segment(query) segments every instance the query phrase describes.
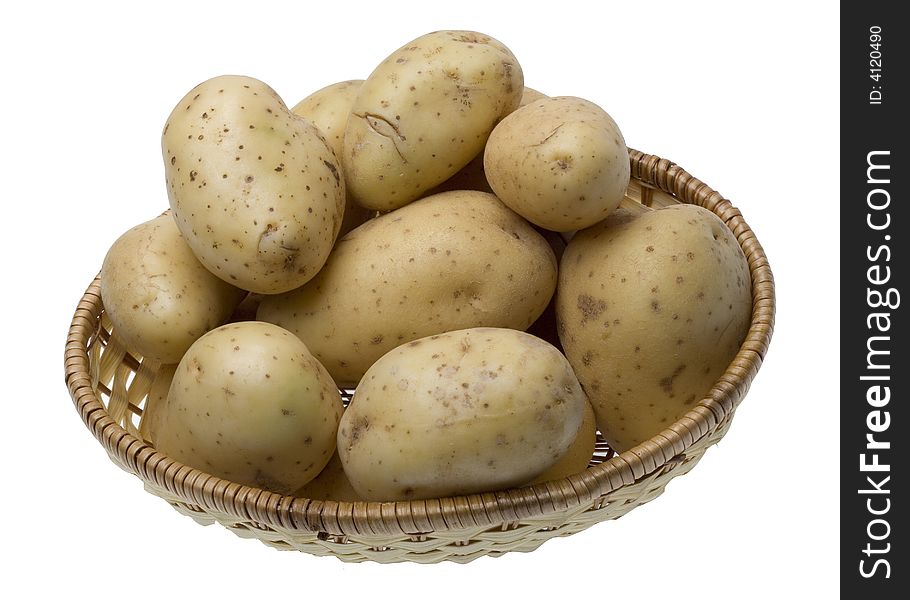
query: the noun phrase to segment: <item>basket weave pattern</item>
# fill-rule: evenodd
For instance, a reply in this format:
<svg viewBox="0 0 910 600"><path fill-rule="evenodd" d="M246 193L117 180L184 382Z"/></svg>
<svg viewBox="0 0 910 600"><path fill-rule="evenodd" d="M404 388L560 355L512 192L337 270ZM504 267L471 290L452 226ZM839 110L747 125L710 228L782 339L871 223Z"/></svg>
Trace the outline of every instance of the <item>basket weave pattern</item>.
<svg viewBox="0 0 910 600"><path fill-rule="evenodd" d="M600 445L588 469L571 477L517 489L449 498L396 502L332 502L285 496L223 480L172 460L143 440L139 432L143 404L160 366L124 351L104 314L97 277L76 307L64 356L66 382L80 417L117 465L144 481L146 489L203 525L218 522L241 537L255 538L275 548L332 556L346 561L411 562L470 561L480 556L533 550L549 538L573 534L601 521L614 519L660 495L670 480L691 470L708 448L722 438L764 357L772 334L775 308L773 277L763 250L739 212L729 201L670 161L631 150L632 181L626 196L645 205L657 207L678 202L697 204L717 214L735 235L746 256L752 279L753 311L749 332L738 354L705 397L681 419L646 442L617 456Z"/></svg>

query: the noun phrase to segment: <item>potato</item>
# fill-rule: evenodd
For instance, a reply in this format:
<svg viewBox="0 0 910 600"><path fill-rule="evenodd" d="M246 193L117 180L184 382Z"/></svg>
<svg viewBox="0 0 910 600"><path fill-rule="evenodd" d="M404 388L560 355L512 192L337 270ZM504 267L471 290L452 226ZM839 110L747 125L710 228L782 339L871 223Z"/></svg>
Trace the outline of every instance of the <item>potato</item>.
<svg viewBox="0 0 910 600"><path fill-rule="evenodd" d="M596 448L596 419L594 411L590 403L586 401L584 405L584 413L581 427L569 449L563 457L543 473L530 482L531 484L565 478L585 470L589 464Z"/></svg>
<svg viewBox="0 0 910 600"><path fill-rule="evenodd" d="M296 291L263 299L256 317L282 326L300 337L340 384L355 384L375 360L402 343L437 333L476 326L490 326L526 329L542 313L555 289L556 263L552 250L535 230L492 195L467 190L434 195L367 222L340 240L326 265L312 281Z"/></svg>
<svg viewBox="0 0 910 600"><path fill-rule="evenodd" d="M362 84L364 80L349 80L336 83L321 89L302 100L291 109L293 113L306 119L315 125L323 135L339 161L342 154L345 128L347 119ZM344 235L373 216L373 212L356 204L350 194L346 194L345 208L340 230L336 237Z"/></svg>
<svg viewBox="0 0 910 600"><path fill-rule="evenodd" d="M464 167L454 175L430 191L427 195L448 191L461 190L471 190L489 192L493 191L486 179L483 163L484 159L483 150ZM543 94L525 86L520 107L541 98L547 98Z"/></svg>
<svg viewBox="0 0 910 600"><path fill-rule="evenodd" d="M532 103L538 100L547 98L549 97L535 89L525 86L523 92L519 107L522 107Z"/></svg>
<svg viewBox="0 0 910 600"><path fill-rule="evenodd" d="M502 43L486 35L468 31L438 31L413 40L385 59L364 82L347 121L342 159L348 190L359 204L370 209L386 211L404 206L453 175L480 153L496 123L518 107L523 90L523 75L517 60Z"/></svg>
<svg viewBox="0 0 910 600"><path fill-rule="evenodd" d="M162 365L157 372L145 402L139 428L139 432L143 439L154 446L157 441L159 433L162 429L162 422L167 410L165 406L170 386L177 368L176 364Z"/></svg>
<svg viewBox="0 0 910 600"><path fill-rule="evenodd" d="M364 500L352 486L344 470L337 451L332 457L327 465L317 477L307 484L293 493L295 497L307 498L315 500L330 500L339 502L344 501L351 502Z"/></svg>
<svg viewBox="0 0 910 600"><path fill-rule="evenodd" d="M201 337L187 352L178 365L170 390L158 442L159 450L179 461L225 479L281 493L290 493L315 478L328 462L334 452L336 432L343 408L339 392L328 373L293 334L273 325L259 322L242 322L222 326Z"/></svg>
<svg viewBox="0 0 910 600"><path fill-rule="evenodd" d="M525 484L563 458L583 423L585 397L566 359L550 345L526 333L508 329L478 328L461 330L412 341L387 353L367 371L343 417L338 432L338 453L353 488L367 500L407 500L495 490Z"/></svg>
<svg viewBox="0 0 910 600"><path fill-rule="evenodd" d="M163 131L162 146L170 203L180 230L203 265L220 278L246 290L261 293L280 293L300 286L314 276L326 260L341 224L345 197L344 184L337 159L316 128L306 120L292 114L271 87L255 79L239 76L220 76L198 85L174 108Z"/></svg>
<svg viewBox="0 0 910 600"><path fill-rule="evenodd" d="M667 428L704 397L738 351L747 332L751 314L751 286L747 262L735 237L716 215L695 205L679 205L637 215L620 209L606 221L576 234L568 245L560 265L557 317L560 337L567 356L595 409L599 429L614 450L625 451Z"/></svg>
<svg viewBox="0 0 910 600"><path fill-rule="evenodd" d="M162 363L177 363L192 343L207 331L225 322L244 295L243 291L224 282L207 271L196 258L169 215L164 215L130 229L115 241L105 257L100 274L101 297L116 334L130 351Z"/></svg>
<svg viewBox="0 0 910 600"><path fill-rule="evenodd" d="M505 204L536 225L555 231L570 231L590 226L602 220L620 204L630 179L629 155L623 137L613 119L597 105L583 99L571 97L558 97L537 100L519 109L504 119L491 134L485 151L484 167L488 182L496 194Z"/></svg>

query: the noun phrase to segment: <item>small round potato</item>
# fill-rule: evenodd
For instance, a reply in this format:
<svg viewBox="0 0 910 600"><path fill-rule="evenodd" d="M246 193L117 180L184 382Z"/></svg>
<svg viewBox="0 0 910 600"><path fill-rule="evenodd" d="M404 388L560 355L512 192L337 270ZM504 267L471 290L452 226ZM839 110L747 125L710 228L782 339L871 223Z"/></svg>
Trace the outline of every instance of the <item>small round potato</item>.
<svg viewBox="0 0 910 600"><path fill-rule="evenodd" d="M566 359L554 347L526 333L508 329L474 328L423 338L398 347L381 358L367 371L342 419L338 434L338 453L350 481L356 491L369 500L407 500L497 490L527 483L561 459L577 436L583 420L585 396Z"/></svg>
<svg viewBox="0 0 910 600"><path fill-rule="evenodd" d="M279 96L267 84L249 77L221 75L194 87L177 105L166 122L161 140L170 205L182 234L202 264L220 278L246 290L265 294L280 293L300 286L313 277L326 260L341 225L345 199L344 183L337 158L314 125L290 112Z"/></svg>
<svg viewBox="0 0 910 600"><path fill-rule="evenodd" d="M517 108L523 91L523 74L516 58L502 43L484 34L468 31L438 31L413 40L396 51L382 62L365 81L353 106L346 126L342 162L349 193L364 207L382 211L394 210L415 200L456 173L482 151L489 135L498 121Z"/></svg>
<svg viewBox="0 0 910 600"><path fill-rule="evenodd" d="M201 265L181 235L172 217L164 215L128 230L114 243L105 257L100 274L101 294L106 312L112 322L115 334L130 351L165 364L177 363L193 342L209 330L225 322L245 295L243 291L214 276Z"/></svg>
<svg viewBox="0 0 910 600"><path fill-rule="evenodd" d="M612 118L596 104L574 97L541 98L517 110L502 121L491 134L484 155L484 167L487 179L497 196L508 206L536 225L550 230L564 232L588 227L602 220L620 204L630 179L630 164L628 151L621 133Z"/></svg>
<svg viewBox="0 0 910 600"><path fill-rule="evenodd" d="M259 308L257 318L282 326L299 336L340 384L356 384L367 369L384 354L402 343L437 333L477 326L507 327L524 330L540 316L556 288L556 259L546 241L526 222L490 194L460 190L431 196L365 223L340 240L323 270L308 284L287 294L265 297Z"/></svg>
<svg viewBox="0 0 910 600"><path fill-rule="evenodd" d="M573 236L561 261L556 307L559 333L563 347L596 412L599 429L614 450L625 451L667 428L705 396L739 350L749 326L752 306L748 265L737 240L721 220L710 211L694 205L679 205L637 214L620 209L603 222Z"/></svg>
<svg viewBox="0 0 910 600"><path fill-rule="evenodd" d="M334 452L336 432L343 408L339 392L329 375L298 338L277 326L260 322L242 322L222 326L201 337L187 352L179 364L170 388L161 430L157 440L159 450L179 461L225 479L281 493L290 493L315 478L328 462Z"/></svg>
<svg viewBox="0 0 910 600"><path fill-rule="evenodd" d="M349 80L333 84L319 90L302 100L291 109L293 113L306 119L315 125L323 135L339 161L342 154L345 128L348 116L362 84L364 80ZM350 194L346 194L346 200L343 218L337 237L341 237L373 216L373 212L356 204Z"/></svg>
<svg viewBox="0 0 910 600"><path fill-rule="evenodd" d="M572 444L567 452L559 461L529 483L538 483L565 478L585 470L590 462L596 447L596 417L590 402L585 401L584 414L582 425Z"/></svg>

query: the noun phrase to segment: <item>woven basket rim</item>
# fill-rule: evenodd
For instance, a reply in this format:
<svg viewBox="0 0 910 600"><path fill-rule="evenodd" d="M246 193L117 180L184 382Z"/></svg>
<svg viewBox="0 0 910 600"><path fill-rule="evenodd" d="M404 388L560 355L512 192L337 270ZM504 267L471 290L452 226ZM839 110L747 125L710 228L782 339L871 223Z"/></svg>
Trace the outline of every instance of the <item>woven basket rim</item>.
<svg viewBox="0 0 910 600"><path fill-rule="evenodd" d="M432 499L388 502L335 502L287 496L221 479L171 459L125 429L109 417L99 393L93 390L88 352L91 341L97 336L102 308L99 278L95 277L78 304L68 334L64 359L66 384L81 419L114 459L148 484L166 489L185 502L275 528L340 535L412 535L501 524L546 515L591 502L683 458L686 450L728 418L742 400L763 360L773 332L775 305L774 281L765 253L738 209L721 195L671 161L630 149L631 174L646 187L658 189L685 203L697 204L714 212L735 235L747 259L752 280L753 311L749 331L737 355L704 398L676 422L647 441L567 478L501 491Z"/></svg>

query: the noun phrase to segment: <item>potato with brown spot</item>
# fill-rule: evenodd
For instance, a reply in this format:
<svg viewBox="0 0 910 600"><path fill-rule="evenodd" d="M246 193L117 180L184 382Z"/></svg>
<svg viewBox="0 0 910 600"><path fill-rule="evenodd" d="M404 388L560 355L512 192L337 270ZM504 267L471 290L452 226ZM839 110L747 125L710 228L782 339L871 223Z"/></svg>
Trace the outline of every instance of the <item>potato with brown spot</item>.
<svg viewBox="0 0 910 600"><path fill-rule="evenodd" d="M629 154L620 130L611 116L594 103L575 97L546 97L527 104L504 119L491 134L484 153L484 169L488 181L494 192L508 206L536 225L553 231L566 232L588 227L607 217L620 204L630 179Z"/></svg>
<svg viewBox="0 0 910 600"><path fill-rule="evenodd" d="M348 80L329 85L315 92L297 103L290 111L308 120L318 128L340 163L343 149L344 134L347 120L352 106L363 83L363 80ZM337 237L341 237L373 216L373 212L358 205L347 192L343 219Z"/></svg>
<svg viewBox="0 0 910 600"><path fill-rule="evenodd" d="M222 326L201 337L188 351L177 367L169 392L156 441L158 449L176 460L228 480L281 493L290 493L315 478L330 460L335 450L335 438L343 407L339 392L330 376L296 336L274 325L260 322L242 322Z"/></svg>
<svg viewBox="0 0 910 600"><path fill-rule="evenodd" d="M715 214L696 205L678 205L637 214L620 209L603 222L576 234L569 243L561 262L556 306L559 334L566 354L593 405L601 432L613 448L622 452L650 438L672 424L701 400L728 366L744 340L751 318L751 283L746 259L735 237Z"/></svg>
<svg viewBox="0 0 910 600"><path fill-rule="evenodd" d="M587 401L567 360L553 346L524 332L494 328L474 328L441 334L399 346L378 360L363 377L338 429L338 454L352 486L363 498L371 500L406 500L490 491L526 484L562 459L579 435Z"/></svg>
<svg viewBox="0 0 910 600"><path fill-rule="evenodd" d="M100 275L101 294L106 313L113 325L114 333L131 352L165 364L177 363L193 342L209 330L224 323L245 295L243 291L214 276L201 265L168 214L131 228L113 243L104 260Z"/></svg>
<svg viewBox="0 0 910 600"><path fill-rule="evenodd" d="M307 285L288 293L265 298L259 308L257 318L283 326L300 337L340 384L356 384L367 369L384 354L404 342L447 331L479 326L507 327L524 330L540 316L556 288L556 259L546 241L529 224L503 205L494 195L461 190L432 196L365 223L340 240L323 270Z"/></svg>
<svg viewBox="0 0 910 600"><path fill-rule="evenodd" d="M365 208L382 211L393 210L412 202L459 171L482 151L494 126L518 106L523 90L523 74L515 56L500 42L484 34L467 31L437 31L411 41L394 52L377 67L364 83L352 108L346 126L342 162L349 193Z"/></svg>
<svg viewBox="0 0 910 600"><path fill-rule="evenodd" d="M259 80L240 76L220 76L197 85L174 108L162 133L162 149L170 205L179 228L201 263L219 278L249 291L270 294L297 288L315 275L326 260L341 225L345 199L345 187L338 159L314 125L290 112L276 92Z"/></svg>

